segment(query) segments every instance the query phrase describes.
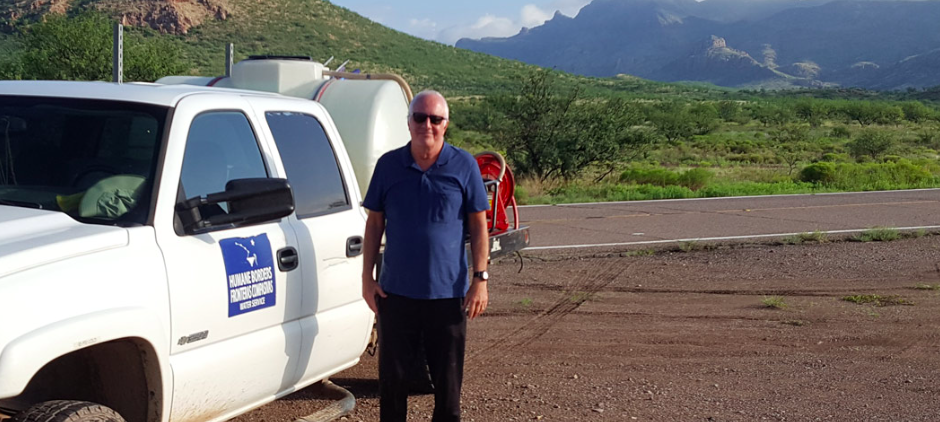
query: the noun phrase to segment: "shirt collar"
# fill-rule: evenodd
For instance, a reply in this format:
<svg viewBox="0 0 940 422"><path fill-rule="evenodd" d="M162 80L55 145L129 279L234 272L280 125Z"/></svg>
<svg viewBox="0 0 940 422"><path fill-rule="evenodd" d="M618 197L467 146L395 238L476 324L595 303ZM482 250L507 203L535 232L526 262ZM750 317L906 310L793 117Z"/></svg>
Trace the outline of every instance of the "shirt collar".
<svg viewBox="0 0 940 422"><path fill-rule="evenodd" d="M445 165L455 154L455 147L454 147L445 141L440 154L437 160L428 170L436 168ZM402 165L406 167L411 167L420 170L415 161L411 153L411 140L401 149L401 157Z"/></svg>

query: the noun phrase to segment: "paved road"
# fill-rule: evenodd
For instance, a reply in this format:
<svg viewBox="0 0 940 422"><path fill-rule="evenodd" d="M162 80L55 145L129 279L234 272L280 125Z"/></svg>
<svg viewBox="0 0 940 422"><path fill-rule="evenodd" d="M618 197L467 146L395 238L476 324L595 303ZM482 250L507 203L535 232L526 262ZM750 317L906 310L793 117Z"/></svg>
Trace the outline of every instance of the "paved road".
<svg viewBox="0 0 940 422"><path fill-rule="evenodd" d="M835 232L858 231L877 226L902 228L913 227L940 228L940 189L902 191L699 199L619 202L520 207L520 220L530 227L532 249L639 243L658 243L692 239L712 239L744 237L770 237L795 233L818 231Z"/></svg>

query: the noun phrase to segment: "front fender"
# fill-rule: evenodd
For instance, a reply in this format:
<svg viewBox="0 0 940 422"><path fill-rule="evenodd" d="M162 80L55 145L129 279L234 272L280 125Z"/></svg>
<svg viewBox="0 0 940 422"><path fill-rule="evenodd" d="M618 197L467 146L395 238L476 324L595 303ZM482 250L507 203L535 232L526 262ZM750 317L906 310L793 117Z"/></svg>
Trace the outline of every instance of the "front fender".
<svg viewBox="0 0 940 422"><path fill-rule="evenodd" d="M164 361L168 348L166 332L159 317L142 308L118 308L95 312L53 323L23 334L7 344L0 355L0 398L8 398L20 395L34 375L45 365L59 357L90 346L122 338L139 338L149 343L157 353L157 363L165 385L171 382L171 371Z"/></svg>

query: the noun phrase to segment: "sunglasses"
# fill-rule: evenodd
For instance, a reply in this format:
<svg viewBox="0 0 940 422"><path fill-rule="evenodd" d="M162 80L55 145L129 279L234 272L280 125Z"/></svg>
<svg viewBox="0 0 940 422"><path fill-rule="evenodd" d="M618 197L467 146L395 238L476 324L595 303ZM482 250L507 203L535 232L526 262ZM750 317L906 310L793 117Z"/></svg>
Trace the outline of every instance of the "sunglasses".
<svg viewBox="0 0 940 422"><path fill-rule="evenodd" d="M427 120L430 119L431 124L438 125L442 123L447 118L440 116L427 114L425 113L415 112L410 116L415 123L422 124Z"/></svg>

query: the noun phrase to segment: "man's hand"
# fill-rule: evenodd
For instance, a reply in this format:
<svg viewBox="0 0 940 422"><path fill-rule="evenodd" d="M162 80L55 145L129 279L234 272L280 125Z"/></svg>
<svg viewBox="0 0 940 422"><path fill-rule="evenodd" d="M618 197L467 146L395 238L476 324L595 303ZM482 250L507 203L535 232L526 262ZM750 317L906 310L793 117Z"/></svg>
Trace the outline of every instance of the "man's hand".
<svg viewBox="0 0 940 422"><path fill-rule="evenodd" d="M386 298L387 294L383 290L379 284L375 281L373 277L369 276L368 277L364 276L362 282L362 295L371 310L376 314L378 313L376 301L376 295L382 298Z"/></svg>
<svg viewBox="0 0 940 422"><path fill-rule="evenodd" d="M488 303L488 298L487 285L486 281L478 280L473 280L466 297L463 306L471 320L480 315L485 311Z"/></svg>

